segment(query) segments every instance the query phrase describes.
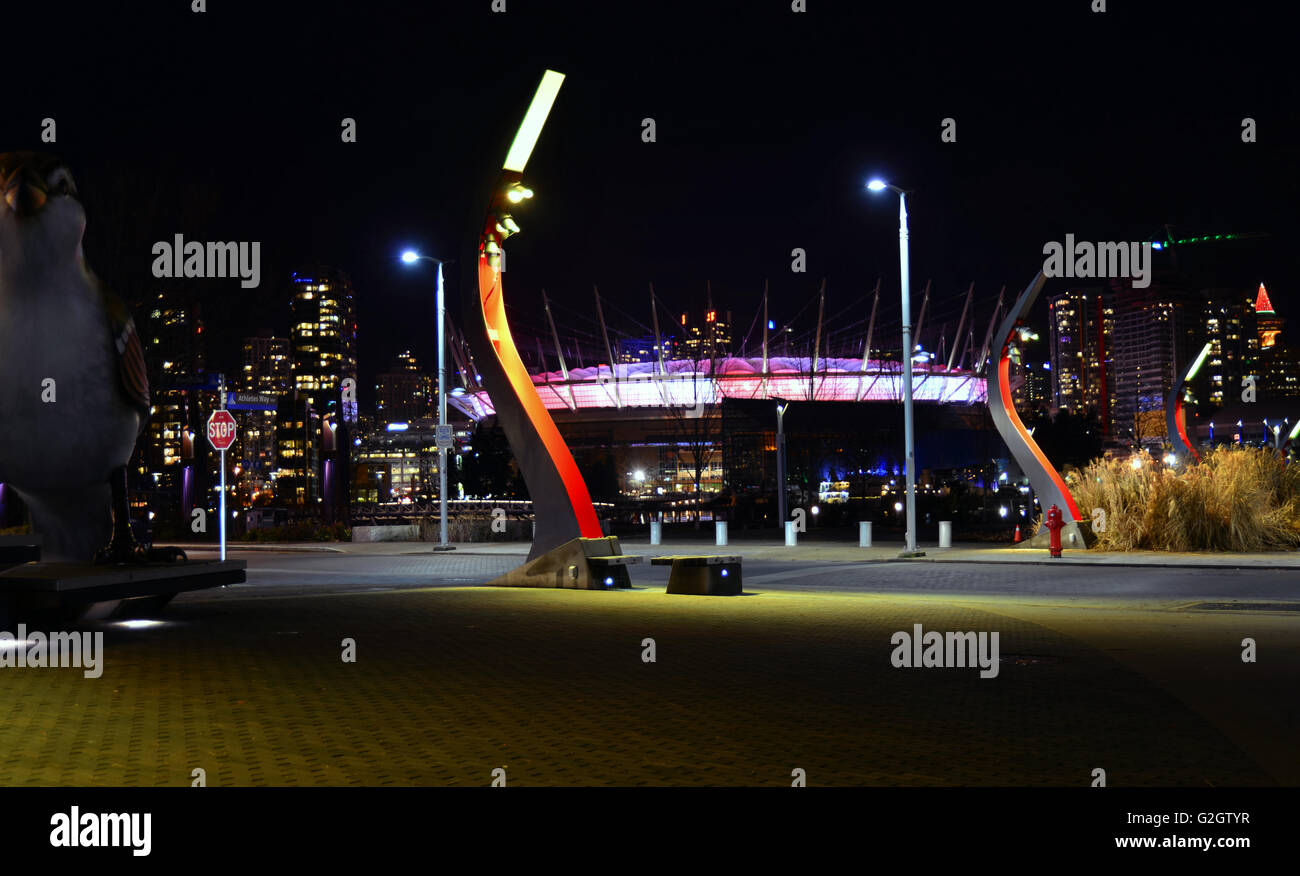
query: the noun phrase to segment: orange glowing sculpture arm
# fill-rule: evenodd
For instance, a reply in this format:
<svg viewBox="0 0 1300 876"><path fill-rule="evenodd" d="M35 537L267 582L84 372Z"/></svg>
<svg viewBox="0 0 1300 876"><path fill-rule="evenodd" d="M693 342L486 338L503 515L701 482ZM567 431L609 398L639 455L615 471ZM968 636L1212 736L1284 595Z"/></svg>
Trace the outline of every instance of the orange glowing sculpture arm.
<svg viewBox="0 0 1300 876"><path fill-rule="evenodd" d="M517 398L561 479L583 537L600 538L602 533L588 490L571 453L545 407L519 355L507 320L503 296L502 273L498 268L497 259L489 257L487 241L495 242L495 236L490 228L484 232L485 246L480 249L477 268L480 303L489 340L514 394Z"/></svg>

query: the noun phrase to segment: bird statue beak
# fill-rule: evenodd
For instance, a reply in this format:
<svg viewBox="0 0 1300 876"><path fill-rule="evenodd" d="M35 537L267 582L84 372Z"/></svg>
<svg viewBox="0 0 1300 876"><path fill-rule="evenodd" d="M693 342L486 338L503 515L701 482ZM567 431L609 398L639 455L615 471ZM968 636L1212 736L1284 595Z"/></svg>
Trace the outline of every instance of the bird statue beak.
<svg viewBox="0 0 1300 876"><path fill-rule="evenodd" d="M44 206L48 195L44 186L24 172L20 171L11 176L4 187L4 199L9 208L18 216L31 216Z"/></svg>

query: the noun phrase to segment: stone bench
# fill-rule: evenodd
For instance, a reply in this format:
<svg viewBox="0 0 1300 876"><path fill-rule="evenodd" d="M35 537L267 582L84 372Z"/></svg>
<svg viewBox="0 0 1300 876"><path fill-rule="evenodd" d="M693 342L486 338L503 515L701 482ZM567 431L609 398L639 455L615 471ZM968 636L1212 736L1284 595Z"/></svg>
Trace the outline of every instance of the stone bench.
<svg viewBox="0 0 1300 876"><path fill-rule="evenodd" d="M742 591L741 557L735 555L699 556L677 555L656 557L651 560L651 565L667 565L671 567L667 590L668 594L707 595L740 595Z"/></svg>
<svg viewBox="0 0 1300 876"><path fill-rule="evenodd" d="M631 587L630 575L627 567L641 562L644 557L637 555L587 556L587 562L594 576L598 577L606 587L627 588Z"/></svg>

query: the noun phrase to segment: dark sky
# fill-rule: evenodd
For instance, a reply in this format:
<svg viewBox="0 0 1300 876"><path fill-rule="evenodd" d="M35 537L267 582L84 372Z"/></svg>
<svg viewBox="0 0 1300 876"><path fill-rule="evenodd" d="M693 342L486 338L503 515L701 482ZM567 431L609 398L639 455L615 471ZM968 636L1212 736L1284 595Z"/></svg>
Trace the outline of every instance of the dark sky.
<svg viewBox="0 0 1300 876"><path fill-rule="evenodd" d="M933 322L955 321L967 283L974 280L984 321L1000 284L1021 290L1041 264L1045 240L1148 240L1167 222L1180 234L1267 231L1272 238L1226 246L1208 262L1223 285L1267 284L1281 313L1298 306L1296 81L1284 39L1291 29L1270 3L1109 2L1101 15L1085 0L1019 3L888 4L810 0L801 15L781 0L587 3L507 0L507 13L491 13L491 0L418 3L210 3L199 15L186 2L67 4L49 0L5 13L6 84L0 149L38 148L59 154L71 165L88 207L87 252L91 265L123 296L140 302L153 293L151 244L172 238L262 241L262 285L253 291L223 279L201 285L215 366L234 364L238 339L263 327L287 331L287 271L320 260L350 272L358 294L363 386L404 346L432 362L432 272L404 269L395 258L406 244L465 263L467 221L545 67L568 76L525 178L538 195L517 217L524 231L508 243L507 293L522 331L541 322L539 290L544 287L576 327L591 316L592 283L610 300L610 319L649 321L647 282L671 309L702 306L706 280L744 332L770 279L775 320L793 318L828 279L827 313L848 324L865 320L868 290L883 276L881 320L897 319L897 199L865 194L862 183L877 172L910 190L913 288L934 278ZM58 143L39 143L40 120L57 119ZM340 143L340 119L357 119L358 143ZM1257 120L1259 143L1241 143L1241 119ZM789 271L794 246L808 252L807 274ZM940 120L956 119L957 143L940 142ZM657 121L657 143L640 140L644 117Z"/></svg>

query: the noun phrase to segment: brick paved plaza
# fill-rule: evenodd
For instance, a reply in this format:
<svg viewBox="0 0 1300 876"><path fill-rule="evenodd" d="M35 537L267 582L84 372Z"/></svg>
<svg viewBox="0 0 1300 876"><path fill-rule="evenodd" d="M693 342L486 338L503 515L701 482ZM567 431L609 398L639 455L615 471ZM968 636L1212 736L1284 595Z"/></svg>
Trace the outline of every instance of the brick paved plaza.
<svg viewBox="0 0 1300 876"><path fill-rule="evenodd" d="M639 567L632 592L500 589L472 586L517 563L517 557L463 551L434 557L411 546L368 555L249 553L249 584L179 596L155 626L93 625L105 633L104 675L87 680L78 669L0 670L0 783L8 785L188 785L195 767L206 770L208 785L488 785L495 767L505 768L509 785L789 785L793 769L805 769L809 785L1088 785L1094 768L1104 768L1109 786L1296 785L1300 775L1293 743L1298 725L1293 690L1300 654L1295 611L1198 611L1181 595L1130 600L1086 596L1091 580L1114 584L1116 570L1084 569L1049 573L1075 595L1055 598L1040 566L1015 568L973 564L824 564L815 568L757 561L747 567L744 597L666 596L662 571ZM918 623L928 630L999 630L1001 661L998 677L982 680L977 669L897 669L890 664L890 635ZM1260 641L1261 662L1243 665L1238 644L1245 635ZM1253 572L1258 588L1287 587L1277 572ZM1038 593L978 592L1003 581ZM340 660L343 638L356 639L357 662ZM656 663L641 660L646 637L655 639Z"/></svg>

